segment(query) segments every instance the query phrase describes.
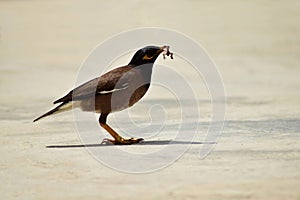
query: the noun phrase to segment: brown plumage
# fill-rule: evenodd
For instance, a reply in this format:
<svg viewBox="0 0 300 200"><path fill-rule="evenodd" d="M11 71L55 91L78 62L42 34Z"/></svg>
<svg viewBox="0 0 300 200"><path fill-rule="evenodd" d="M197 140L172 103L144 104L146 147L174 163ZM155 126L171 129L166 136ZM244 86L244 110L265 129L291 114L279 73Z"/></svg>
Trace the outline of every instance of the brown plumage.
<svg viewBox="0 0 300 200"><path fill-rule="evenodd" d="M54 104L60 103L57 107L34 120L34 123L40 119L53 114L69 110L75 107L79 107L84 111L100 113L99 124L113 136L114 140L106 139L107 140L114 144L130 144L137 143L143 140L142 138L134 138L126 139L122 137L106 124L106 120L109 113L125 109L132 106L142 98L149 88L150 84L153 65L160 53L164 52L164 55L170 56L173 58L168 46L159 47L153 46L148 46L137 51L128 65L114 69L97 78L91 80L83 84L71 91L63 97L55 101Z"/></svg>

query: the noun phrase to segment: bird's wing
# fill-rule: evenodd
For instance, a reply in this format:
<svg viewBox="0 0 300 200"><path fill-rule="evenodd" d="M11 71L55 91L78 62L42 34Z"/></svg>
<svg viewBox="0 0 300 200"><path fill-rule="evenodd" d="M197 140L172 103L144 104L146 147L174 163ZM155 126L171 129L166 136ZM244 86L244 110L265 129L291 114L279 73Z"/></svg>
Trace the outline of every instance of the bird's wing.
<svg viewBox="0 0 300 200"><path fill-rule="evenodd" d="M92 96L99 95L103 95L111 93L118 91L127 89L129 80L130 80L134 73L134 72L131 67L127 66L123 66L125 67L120 67L112 70L108 72L97 78L95 78L79 86L73 90L63 97L55 101L54 103L65 102L80 100L88 98Z"/></svg>

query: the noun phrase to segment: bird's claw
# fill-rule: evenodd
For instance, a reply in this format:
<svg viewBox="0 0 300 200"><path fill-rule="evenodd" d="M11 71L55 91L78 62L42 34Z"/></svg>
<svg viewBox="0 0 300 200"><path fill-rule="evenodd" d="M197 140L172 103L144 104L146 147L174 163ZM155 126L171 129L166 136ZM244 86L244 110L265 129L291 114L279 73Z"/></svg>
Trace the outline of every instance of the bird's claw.
<svg viewBox="0 0 300 200"><path fill-rule="evenodd" d="M101 143L101 144L110 145L129 145L133 144L140 143L145 139L142 138L132 138L128 139L122 138L118 140L116 140L105 138Z"/></svg>

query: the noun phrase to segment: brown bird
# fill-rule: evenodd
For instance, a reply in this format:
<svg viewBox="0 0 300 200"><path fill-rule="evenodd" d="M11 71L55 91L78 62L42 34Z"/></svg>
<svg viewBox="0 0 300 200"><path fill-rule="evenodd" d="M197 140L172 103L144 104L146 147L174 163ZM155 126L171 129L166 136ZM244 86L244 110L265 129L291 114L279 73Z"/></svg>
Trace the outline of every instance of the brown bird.
<svg viewBox="0 0 300 200"><path fill-rule="evenodd" d="M69 110L78 107L83 111L100 113L99 122L101 127L102 127L115 139L105 139L114 144L132 144L141 142L143 138L133 138L125 139L116 132L106 123L108 115L113 112L122 110L132 106L142 98L150 87L151 78L153 65L159 55L163 52L163 56L167 55L173 59L173 54L169 50L169 46L164 46L160 47L154 46L147 46L137 51L132 58L128 65L114 69L102 75L83 84L71 91L63 97L55 101L53 104L60 103L58 106L34 120L33 123L47 116Z"/></svg>

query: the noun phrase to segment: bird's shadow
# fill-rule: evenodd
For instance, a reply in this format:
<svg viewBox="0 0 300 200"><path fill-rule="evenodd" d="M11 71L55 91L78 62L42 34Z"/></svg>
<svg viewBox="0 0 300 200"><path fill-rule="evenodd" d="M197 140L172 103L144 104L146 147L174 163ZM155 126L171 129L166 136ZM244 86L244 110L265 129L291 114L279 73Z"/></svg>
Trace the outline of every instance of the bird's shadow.
<svg viewBox="0 0 300 200"><path fill-rule="evenodd" d="M135 144L131 144L134 145L166 145L183 144L216 144L216 142L196 142L182 141L164 140L159 140L157 141L143 141L139 143ZM112 146L116 146L112 144L104 144L98 143L100 144L83 144L65 145L50 145L45 147L48 148L75 148L92 147L101 147ZM127 145L117 145L120 146L129 146Z"/></svg>

